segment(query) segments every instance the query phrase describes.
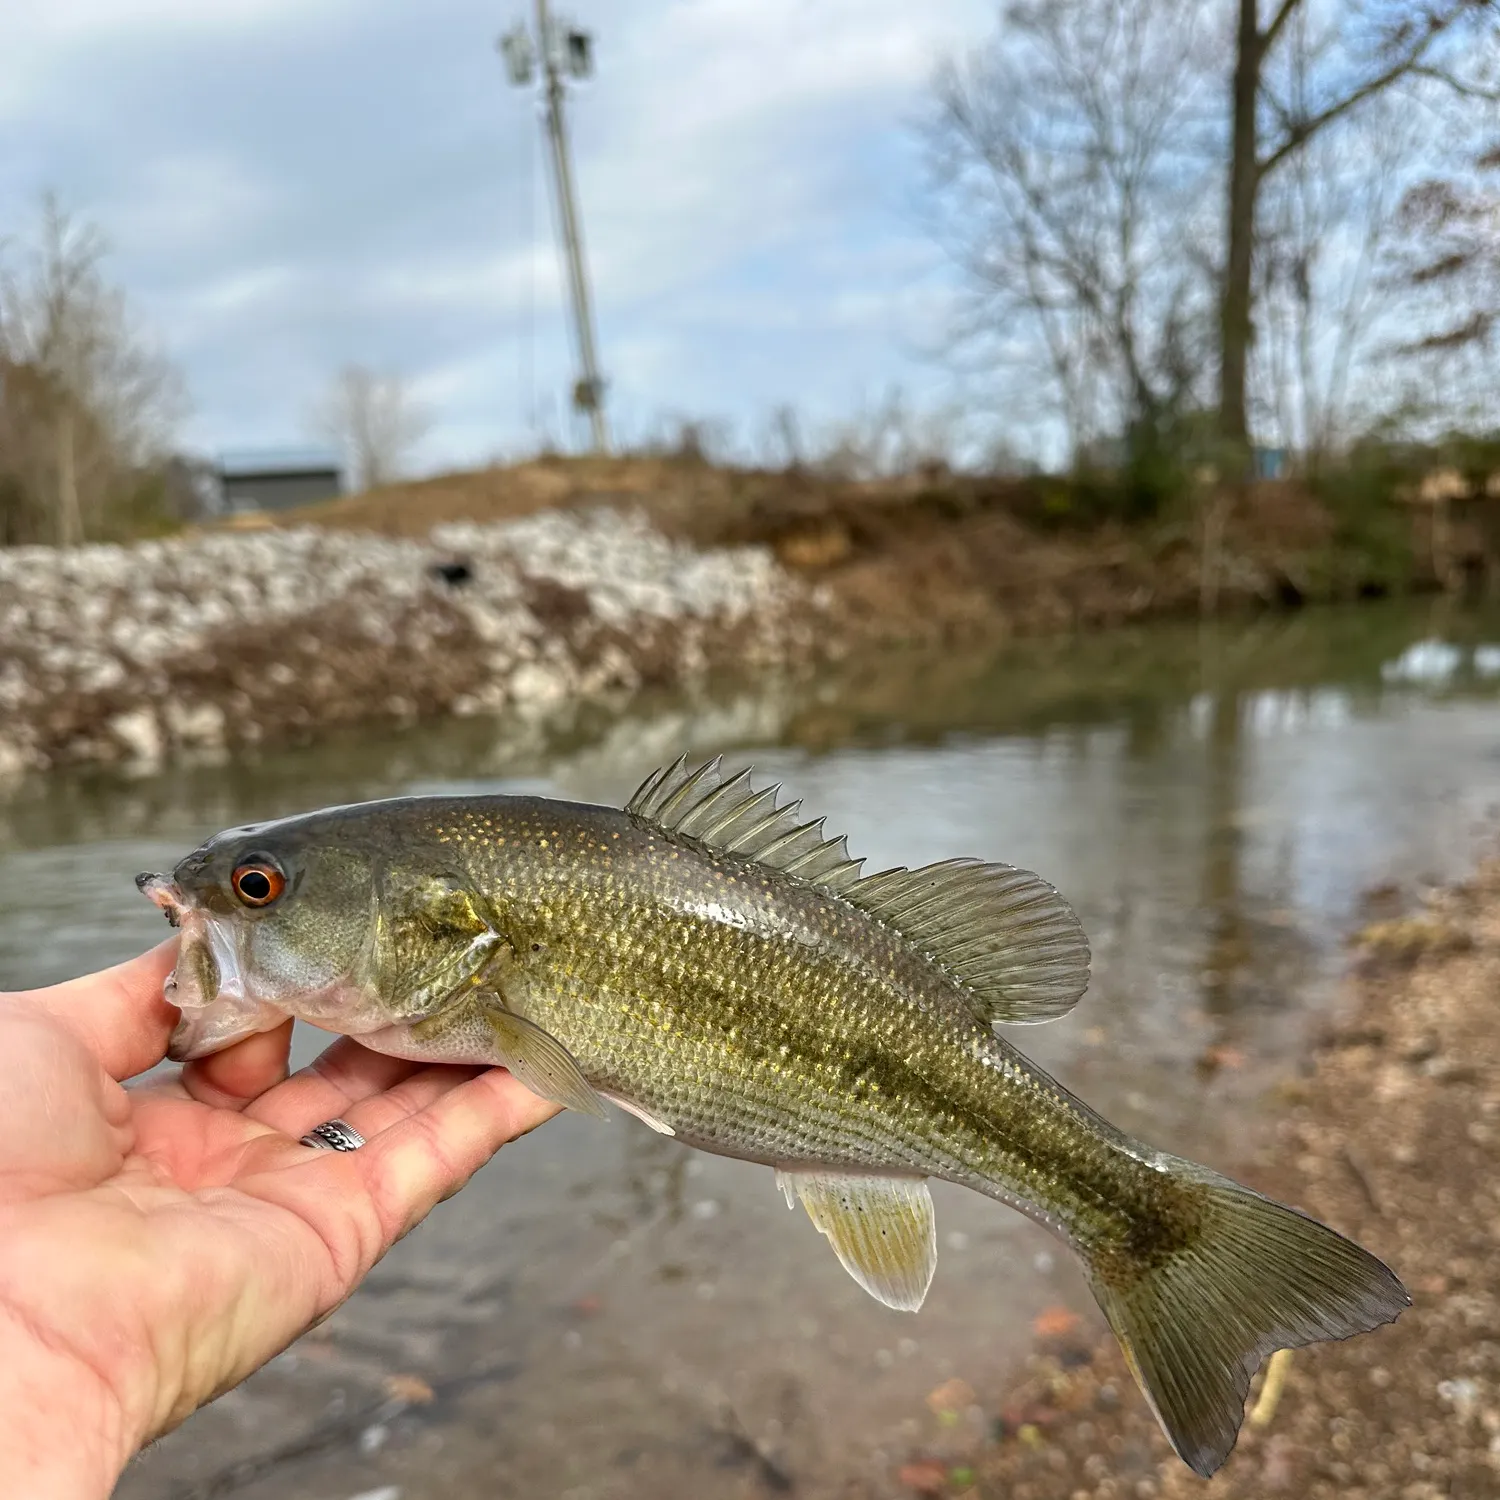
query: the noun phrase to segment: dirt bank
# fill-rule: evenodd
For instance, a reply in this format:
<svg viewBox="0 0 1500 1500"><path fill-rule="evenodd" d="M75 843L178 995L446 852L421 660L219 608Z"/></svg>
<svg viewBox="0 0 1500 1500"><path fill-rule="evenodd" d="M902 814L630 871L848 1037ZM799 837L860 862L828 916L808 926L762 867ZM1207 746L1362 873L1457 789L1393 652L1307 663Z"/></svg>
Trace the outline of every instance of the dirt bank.
<svg viewBox="0 0 1500 1500"><path fill-rule="evenodd" d="M1325 1219L1385 1257L1405 1279L1416 1304L1394 1326L1348 1342L1294 1352L1279 1397L1255 1410L1262 1386L1251 1389L1251 1417L1227 1466L1206 1486L1173 1457L1135 1390L1116 1348L1085 1321L1059 1308L1044 1316L1026 1381L1010 1391L935 1391L927 1443L906 1457L896 1478L906 1492L984 1500L1244 1500L1276 1494L1310 1500L1475 1500L1500 1494L1500 1172L1500 861L1493 861L1466 885L1436 895L1417 912L1376 923L1363 934L1343 1021L1319 1044L1306 1075L1283 1083L1272 1107L1279 1120L1259 1154L1240 1169L1245 1180ZM986 1421L958 1423L957 1413L978 1407Z"/></svg>
<svg viewBox="0 0 1500 1500"><path fill-rule="evenodd" d="M1131 525L1113 519L1123 498L1069 481L956 475L942 470L877 481L842 480L807 471L738 470L687 458L557 459L436 478L350 497L296 514L294 521L412 536L443 520L500 520L542 509L601 503L640 510L663 533L702 546L765 544L791 572L828 586L845 637L879 642L953 640L1000 633L1066 630L1223 608L1262 607L1434 589L1454 578L1483 574L1491 545L1481 527L1448 527L1443 550L1434 551L1426 513L1370 494L1341 507L1292 482L1259 483L1236 497L1182 499Z"/></svg>

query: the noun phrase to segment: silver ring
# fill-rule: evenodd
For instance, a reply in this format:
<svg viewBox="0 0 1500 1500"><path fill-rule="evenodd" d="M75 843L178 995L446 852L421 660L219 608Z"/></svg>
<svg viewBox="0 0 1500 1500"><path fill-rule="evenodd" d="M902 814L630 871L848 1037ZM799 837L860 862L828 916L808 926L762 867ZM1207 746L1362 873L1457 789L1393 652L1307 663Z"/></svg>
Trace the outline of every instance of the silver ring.
<svg viewBox="0 0 1500 1500"><path fill-rule="evenodd" d="M333 1119L320 1124L301 1138L299 1143L314 1149L340 1151L354 1151L366 1144L365 1138L343 1119Z"/></svg>

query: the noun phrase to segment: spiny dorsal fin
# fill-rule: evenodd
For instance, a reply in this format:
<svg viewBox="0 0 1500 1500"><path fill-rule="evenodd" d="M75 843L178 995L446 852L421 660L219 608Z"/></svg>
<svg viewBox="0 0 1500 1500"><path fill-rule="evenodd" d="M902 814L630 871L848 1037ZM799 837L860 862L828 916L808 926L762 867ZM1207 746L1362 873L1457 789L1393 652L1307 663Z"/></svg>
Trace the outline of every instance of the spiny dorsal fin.
<svg viewBox="0 0 1500 1500"><path fill-rule="evenodd" d="M626 812L666 834L687 838L712 851L751 859L839 894L857 881L864 861L850 858L844 837L824 838L823 819L800 821L800 801L777 806L778 785L755 791L751 786L749 769L725 779L719 757L690 771L684 757L649 776L626 805Z"/></svg>
<svg viewBox="0 0 1500 1500"><path fill-rule="evenodd" d="M1051 1020L1071 1010L1088 985L1090 953L1087 938L1072 908L1050 884L1028 870L970 859L954 859L915 869L893 869L860 879L863 861L850 858L844 838L824 838L823 819L800 822L800 801L777 806L778 785L755 792L748 769L726 779L719 758L693 769L682 758L648 777L628 803L625 811L667 835L686 838L717 853L747 858L822 887L878 919L939 964L966 989L976 1014L986 1022L1024 1023Z"/></svg>

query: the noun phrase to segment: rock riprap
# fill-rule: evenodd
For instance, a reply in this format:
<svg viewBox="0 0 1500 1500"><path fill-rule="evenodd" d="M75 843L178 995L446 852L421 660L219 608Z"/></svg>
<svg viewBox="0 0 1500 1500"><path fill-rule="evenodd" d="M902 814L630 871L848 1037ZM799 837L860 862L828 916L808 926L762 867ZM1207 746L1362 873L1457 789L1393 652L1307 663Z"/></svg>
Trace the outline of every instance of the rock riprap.
<svg viewBox="0 0 1500 1500"><path fill-rule="evenodd" d="M88 760L156 761L173 751L302 738L335 725L500 711L539 713L576 700L628 694L646 685L688 681L716 667L765 668L808 661L818 650L820 601L760 547L699 550L666 539L638 516L605 510L544 513L509 524L439 526L425 542L315 529L218 532L124 546L0 549L0 773Z"/></svg>

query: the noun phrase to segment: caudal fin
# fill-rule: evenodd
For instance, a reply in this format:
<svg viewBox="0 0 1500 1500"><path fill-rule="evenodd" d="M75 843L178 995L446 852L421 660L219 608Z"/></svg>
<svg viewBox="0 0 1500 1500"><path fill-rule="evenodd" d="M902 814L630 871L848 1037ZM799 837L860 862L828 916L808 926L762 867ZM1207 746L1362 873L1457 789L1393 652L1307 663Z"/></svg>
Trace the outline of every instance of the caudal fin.
<svg viewBox="0 0 1500 1500"><path fill-rule="evenodd" d="M1089 1260L1094 1292L1125 1352L1137 1380L1180 1458L1206 1478L1224 1462L1236 1442L1251 1377L1263 1359L1276 1349L1345 1338L1394 1320L1411 1299L1398 1277L1376 1257L1319 1222L1193 1164L1184 1161L1171 1175L1182 1183L1191 1231L1166 1236L1156 1252L1101 1251Z"/></svg>

